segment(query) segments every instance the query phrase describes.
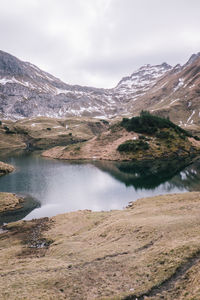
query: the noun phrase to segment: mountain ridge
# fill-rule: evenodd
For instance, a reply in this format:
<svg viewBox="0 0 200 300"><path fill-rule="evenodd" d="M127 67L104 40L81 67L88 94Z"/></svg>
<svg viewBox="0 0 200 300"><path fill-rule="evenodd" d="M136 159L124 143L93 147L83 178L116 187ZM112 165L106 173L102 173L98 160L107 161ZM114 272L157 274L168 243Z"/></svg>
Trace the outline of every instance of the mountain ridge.
<svg viewBox="0 0 200 300"><path fill-rule="evenodd" d="M186 74L192 65L200 63L200 52L192 55L183 67L179 64L173 67L164 62L160 65L153 65L148 64L141 67L129 76L123 77L115 87L110 89L96 88L87 86L71 85L63 82L59 79L28 62L24 62L6 52L0 51L0 118L13 119L27 118L39 116L56 117L56 118L63 117L80 116L102 118L114 118L118 116L128 116L137 113L143 109L154 111L158 114L166 104L166 97L170 98L171 93L170 89L180 92L184 86L181 77L185 69ZM168 110L168 115L174 120L173 113ZM200 72L197 68L197 74L189 74L194 77Z"/></svg>

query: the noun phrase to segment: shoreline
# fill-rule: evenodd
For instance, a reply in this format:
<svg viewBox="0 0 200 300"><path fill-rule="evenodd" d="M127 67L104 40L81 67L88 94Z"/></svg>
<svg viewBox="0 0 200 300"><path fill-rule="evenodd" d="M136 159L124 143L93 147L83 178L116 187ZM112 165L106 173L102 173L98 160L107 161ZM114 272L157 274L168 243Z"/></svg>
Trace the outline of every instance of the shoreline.
<svg viewBox="0 0 200 300"><path fill-rule="evenodd" d="M20 220L21 220L34 209L40 207L40 201L36 200L29 196L25 196L17 195L13 193L10 193L0 192L0 224L14 222Z"/></svg>

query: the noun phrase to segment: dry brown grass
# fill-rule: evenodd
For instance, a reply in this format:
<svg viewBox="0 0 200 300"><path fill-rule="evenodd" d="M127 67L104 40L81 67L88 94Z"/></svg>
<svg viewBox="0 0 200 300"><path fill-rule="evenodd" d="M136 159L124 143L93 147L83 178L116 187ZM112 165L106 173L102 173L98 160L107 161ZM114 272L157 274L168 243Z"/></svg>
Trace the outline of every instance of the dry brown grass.
<svg viewBox="0 0 200 300"><path fill-rule="evenodd" d="M200 192L160 196L138 200L127 209L120 211L99 212L81 211L59 215L49 220L25 222L21 221L8 226L8 231L0 235L0 299L7 299L124 299L200 299L200 242L199 238L200 230L200 221L199 217L200 205ZM42 248L35 248L33 252L27 242L27 236L54 242Z"/></svg>
<svg viewBox="0 0 200 300"><path fill-rule="evenodd" d="M3 121L2 125L0 125L0 150L1 154L13 151L18 149L23 150L27 148L36 149L47 149L59 145L66 145L79 142L90 139L103 131L107 128L107 125L100 121L96 119L88 118L79 118L74 117L65 119L61 119L42 117L36 117L38 118L25 119L19 120L15 122L6 120Z"/></svg>
<svg viewBox="0 0 200 300"><path fill-rule="evenodd" d="M152 135L148 136L149 150L140 150L128 152L121 152L117 151L118 146L123 143L129 140L133 140L139 138L138 134L134 132L129 132L124 129L120 126L116 124L108 130L100 134L85 142L74 145L69 145L65 147L60 147L58 146L48 150L44 151L42 155L45 157L60 159L68 159L72 160L83 159L108 160L122 161L131 160L148 160L158 158L166 158L168 159L174 157L189 157L191 153L195 155L199 154L200 146L200 142L193 139L194 138L189 139L187 138L183 139L173 130L165 130L174 136L170 139L159 139Z"/></svg>
<svg viewBox="0 0 200 300"><path fill-rule="evenodd" d="M15 194L9 193L0 192L0 213L7 211L15 210L16 209L21 208L24 201L23 198L16 196Z"/></svg>
<svg viewBox="0 0 200 300"><path fill-rule="evenodd" d="M14 171L14 167L12 165L4 163L0 161L0 176L1 176Z"/></svg>

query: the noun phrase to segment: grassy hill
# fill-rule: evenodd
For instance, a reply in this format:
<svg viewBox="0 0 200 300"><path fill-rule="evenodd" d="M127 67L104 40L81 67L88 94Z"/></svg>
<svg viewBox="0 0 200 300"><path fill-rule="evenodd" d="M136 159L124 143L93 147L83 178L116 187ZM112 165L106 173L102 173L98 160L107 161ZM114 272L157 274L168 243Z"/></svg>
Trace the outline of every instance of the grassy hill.
<svg viewBox="0 0 200 300"><path fill-rule="evenodd" d="M120 122L118 122L110 126L107 131L102 132L96 137L85 142L74 145L69 145L66 147L57 147L44 153L44 156L63 159L89 159L122 160L148 160L158 158L164 158L169 159L179 157L191 157L196 155L199 153L200 143L198 137L194 137L188 132L173 123L168 119L155 116L147 112L142 112L140 116L129 119L125 118Z"/></svg>

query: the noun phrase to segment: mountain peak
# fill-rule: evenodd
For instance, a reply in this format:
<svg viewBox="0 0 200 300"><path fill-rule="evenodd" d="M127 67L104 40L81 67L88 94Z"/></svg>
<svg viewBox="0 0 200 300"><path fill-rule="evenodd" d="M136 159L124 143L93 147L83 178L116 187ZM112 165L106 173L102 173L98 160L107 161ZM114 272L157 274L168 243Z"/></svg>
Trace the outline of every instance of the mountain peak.
<svg viewBox="0 0 200 300"><path fill-rule="evenodd" d="M0 75L3 76L16 75L20 75L20 76L24 74L23 66L23 62L22 62L17 58L13 56L12 55L0 50Z"/></svg>
<svg viewBox="0 0 200 300"><path fill-rule="evenodd" d="M159 68L159 69L163 68L167 70L169 70L173 67L165 62L161 63L163 64L157 65L146 64L142 66L137 70L141 70L150 69Z"/></svg>
<svg viewBox="0 0 200 300"><path fill-rule="evenodd" d="M172 67L172 66L165 62L164 62L160 65L163 67L170 70Z"/></svg>
<svg viewBox="0 0 200 300"><path fill-rule="evenodd" d="M189 65L195 62L200 56L200 52L199 52L195 54L192 54L191 56L184 66L184 67Z"/></svg>
<svg viewBox="0 0 200 300"><path fill-rule="evenodd" d="M117 90L121 90L122 93L126 88L132 92L137 90L138 92L138 88L143 92L150 88L154 83L168 71L172 69L172 66L171 66L165 62L163 64L157 65L146 64L141 67L129 76L122 78L122 79L118 84L116 88Z"/></svg>

